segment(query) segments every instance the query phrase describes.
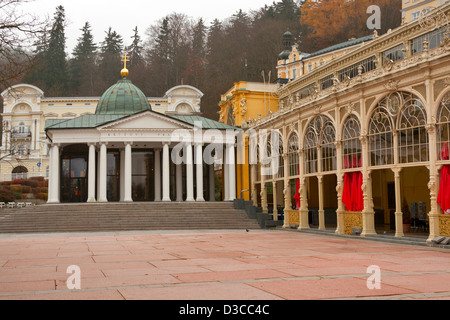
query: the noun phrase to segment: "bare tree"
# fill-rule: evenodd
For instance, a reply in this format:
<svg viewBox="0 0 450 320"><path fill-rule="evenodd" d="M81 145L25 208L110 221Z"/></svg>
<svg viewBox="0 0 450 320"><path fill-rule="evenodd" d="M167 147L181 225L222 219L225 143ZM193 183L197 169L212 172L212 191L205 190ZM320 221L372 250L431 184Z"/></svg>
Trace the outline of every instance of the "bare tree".
<svg viewBox="0 0 450 320"><path fill-rule="evenodd" d="M31 49L38 36L45 32L47 21L41 21L35 16L21 11L20 6L24 3L31 2L28 0L0 0L0 88L5 89L11 86L14 82L19 81L22 75L31 68L33 59Z"/></svg>

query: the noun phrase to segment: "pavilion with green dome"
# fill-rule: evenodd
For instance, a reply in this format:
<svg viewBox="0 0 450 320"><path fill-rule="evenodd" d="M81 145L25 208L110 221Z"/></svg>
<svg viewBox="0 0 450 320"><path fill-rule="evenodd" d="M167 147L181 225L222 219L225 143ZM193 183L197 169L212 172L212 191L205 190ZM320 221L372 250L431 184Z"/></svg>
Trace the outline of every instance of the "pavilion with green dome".
<svg viewBox="0 0 450 320"><path fill-rule="evenodd" d="M45 129L50 156L49 173L49 190L48 203L91 202L186 201L215 201L215 167L224 159L233 159L223 164L224 200L230 201L236 198L235 135L229 132L236 132L237 128L203 117L197 112L185 113L181 112L161 113L153 111L148 98L127 78L128 72L125 67L122 71L122 78L102 95L94 113L71 119L54 119L46 121ZM190 90L201 96L201 92L197 89L189 86L180 86L171 90ZM177 109L190 108L188 102L182 100ZM206 160L205 154L213 155L215 162ZM219 145L217 135L222 137Z"/></svg>

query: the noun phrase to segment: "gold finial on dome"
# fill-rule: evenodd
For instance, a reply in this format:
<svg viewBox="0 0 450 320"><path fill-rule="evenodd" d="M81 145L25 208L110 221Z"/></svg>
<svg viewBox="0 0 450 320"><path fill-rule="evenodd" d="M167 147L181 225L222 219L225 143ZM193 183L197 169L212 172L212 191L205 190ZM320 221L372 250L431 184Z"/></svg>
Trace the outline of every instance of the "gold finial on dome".
<svg viewBox="0 0 450 320"><path fill-rule="evenodd" d="M121 72L122 77L126 78L129 74L129 72L126 65L130 60L129 61L129 57L126 53L124 54L126 55L122 56L122 60L120 61L124 62L124 67Z"/></svg>

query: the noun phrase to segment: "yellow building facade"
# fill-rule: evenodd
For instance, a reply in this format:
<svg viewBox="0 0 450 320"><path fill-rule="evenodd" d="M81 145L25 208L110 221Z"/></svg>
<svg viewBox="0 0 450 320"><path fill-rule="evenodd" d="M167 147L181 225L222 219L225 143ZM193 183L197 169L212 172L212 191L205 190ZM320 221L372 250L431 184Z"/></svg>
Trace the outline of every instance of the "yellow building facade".
<svg viewBox="0 0 450 320"><path fill-rule="evenodd" d="M283 36L283 42L284 50L278 57L277 66L278 82L282 83L286 83L302 77L312 72L337 58L350 52L365 44L367 42L373 39L372 35L356 39L350 39L346 42L328 47L313 53L308 53L302 52L297 44L293 43L293 36L288 30ZM328 81L331 85L333 81L331 78Z"/></svg>
<svg viewBox="0 0 450 320"><path fill-rule="evenodd" d="M408 23L412 21L420 19L420 15L426 14L434 9L438 8L445 4L449 2L449 0L402 0L402 14L404 22Z"/></svg>
<svg viewBox="0 0 450 320"><path fill-rule="evenodd" d="M241 81L236 83L222 96L219 105L220 122L230 125L240 127L244 129L251 123L256 121L278 110L278 97L276 93L278 86L277 84L262 83ZM237 177L236 181L237 193L238 198L250 199L250 190L249 177L250 175L248 163L248 138L241 143L245 143L245 154L237 156L245 157L243 160L245 164L237 164L236 169Z"/></svg>

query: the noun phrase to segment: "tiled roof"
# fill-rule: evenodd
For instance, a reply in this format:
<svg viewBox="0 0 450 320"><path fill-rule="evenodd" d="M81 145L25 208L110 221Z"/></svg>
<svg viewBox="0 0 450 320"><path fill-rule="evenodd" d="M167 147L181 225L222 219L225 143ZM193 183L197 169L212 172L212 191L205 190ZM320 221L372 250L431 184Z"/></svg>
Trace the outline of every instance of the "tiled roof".
<svg viewBox="0 0 450 320"><path fill-rule="evenodd" d="M343 49L347 47L349 47L365 42L373 40L373 35L368 35L370 36L367 36L356 39L351 40L334 45L320 50L313 53L305 57L305 58L309 58L308 59L312 57L321 55L330 52L337 50Z"/></svg>
<svg viewBox="0 0 450 320"><path fill-rule="evenodd" d="M132 116L137 115L138 113L131 115L86 115L71 119L52 119L46 120L46 125L45 130L76 129L93 129L112 122ZM233 129L238 129L235 127L200 116L196 115L172 115L158 114L193 126L197 123L201 123L203 129L216 129L220 130ZM154 112L153 110L148 112Z"/></svg>

